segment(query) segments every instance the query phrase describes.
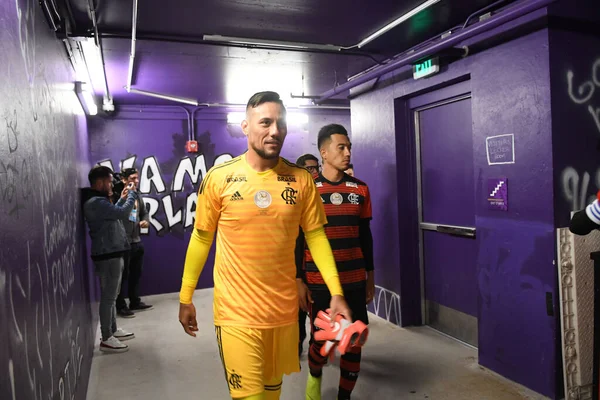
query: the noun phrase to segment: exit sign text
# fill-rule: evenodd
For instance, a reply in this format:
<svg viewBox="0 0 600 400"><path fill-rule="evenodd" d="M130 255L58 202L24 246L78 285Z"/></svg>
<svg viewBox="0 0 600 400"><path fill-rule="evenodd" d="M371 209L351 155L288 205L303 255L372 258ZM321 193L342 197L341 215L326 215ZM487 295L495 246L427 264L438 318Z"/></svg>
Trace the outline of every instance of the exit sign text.
<svg viewBox="0 0 600 400"><path fill-rule="evenodd" d="M440 69L439 66L439 58L435 57L421 62L413 65L413 78L418 79L438 73Z"/></svg>

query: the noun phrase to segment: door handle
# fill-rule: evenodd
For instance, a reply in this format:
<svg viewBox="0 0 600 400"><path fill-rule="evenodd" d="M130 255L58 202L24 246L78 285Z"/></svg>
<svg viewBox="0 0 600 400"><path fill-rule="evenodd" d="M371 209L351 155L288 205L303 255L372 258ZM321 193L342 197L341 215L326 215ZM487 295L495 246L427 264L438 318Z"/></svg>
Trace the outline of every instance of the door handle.
<svg viewBox="0 0 600 400"><path fill-rule="evenodd" d="M420 225L421 230L434 231L455 236L467 237L471 238L475 238L476 234L476 228L459 226L445 225L436 224L432 223L422 222Z"/></svg>
<svg viewBox="0 0 600 400"><path fill-rule="evenodd" d="M437 225L436 230L437 232L447 234L454 236L467 237L471 238L475 238L476 234L476 229L468 227L460 227L445 225Z"/></svg>

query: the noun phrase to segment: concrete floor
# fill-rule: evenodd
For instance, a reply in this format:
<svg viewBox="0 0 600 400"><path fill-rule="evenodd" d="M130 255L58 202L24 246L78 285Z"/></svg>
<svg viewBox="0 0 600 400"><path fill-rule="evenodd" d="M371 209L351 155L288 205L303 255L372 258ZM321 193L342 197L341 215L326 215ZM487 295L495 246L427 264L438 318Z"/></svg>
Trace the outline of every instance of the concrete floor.
<svg viewBox="0 0 600 400"><path fill-rule="evenodd" d="M153 310L138 313L134 319L117 319L120 326L134 332L137 338L126 342L131 346L129 352L118 354L104 354L95 349L87 399L92 400L115 400L193 399L212 400L230 399L217 349L212 319L212 289L197 291L193 299L197 309L199 327L198 338L186 336L178 321L178 293L148 297L143 300L155 306ZM354 400L380 399L384 400L409 399L457 400L514 399L546 399L477 365L476 351L425 327L403 329L371 315L369 342L364 350L360 377L353 395ZM284 378L281 400L302 400L307 371L306 349L302 359L303 372ZM325 368L323 384L323 400L336 400L339 368L334 365Z"/></svg>

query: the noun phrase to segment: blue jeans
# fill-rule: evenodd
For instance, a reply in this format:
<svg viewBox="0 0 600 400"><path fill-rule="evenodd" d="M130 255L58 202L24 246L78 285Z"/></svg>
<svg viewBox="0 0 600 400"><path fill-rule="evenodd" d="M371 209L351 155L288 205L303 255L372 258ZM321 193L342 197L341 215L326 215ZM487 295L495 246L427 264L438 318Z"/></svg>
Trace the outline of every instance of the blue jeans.
<svg viewBox="0 0 600 400"><path fill-rule="evenodd" d="M101 328L102 340L107 340L117 330L116 317L116 311L115 302L119 291L124 264L123 257L107 259L94 262L96 273L99 276L101 292L99 308L99 315Z"/></svg>

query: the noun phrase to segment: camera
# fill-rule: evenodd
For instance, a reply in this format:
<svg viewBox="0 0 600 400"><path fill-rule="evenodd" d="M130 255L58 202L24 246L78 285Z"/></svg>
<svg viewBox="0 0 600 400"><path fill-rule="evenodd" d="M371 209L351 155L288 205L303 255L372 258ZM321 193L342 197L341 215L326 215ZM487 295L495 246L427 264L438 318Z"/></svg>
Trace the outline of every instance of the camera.
<svg viewBox="0 0 600 400"><path fill-rule="evenodd" d="M117 172L113 173L113 201L116 202L120 198L121 194L125 187L125 186L122 180L121 174Z"/></svg>

